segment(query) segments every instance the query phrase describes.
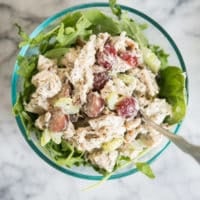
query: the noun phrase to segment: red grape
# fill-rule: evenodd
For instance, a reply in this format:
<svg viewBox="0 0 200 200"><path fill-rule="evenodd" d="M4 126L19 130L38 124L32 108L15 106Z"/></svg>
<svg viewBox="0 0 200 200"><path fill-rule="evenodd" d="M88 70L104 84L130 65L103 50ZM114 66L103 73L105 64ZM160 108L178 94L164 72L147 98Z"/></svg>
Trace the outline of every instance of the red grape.
<svg viewBox="0 0 200 200"><path fill-rule="evenodd" d="M87 101L87 102L84 108L84 110L88 117L92 117L91 118L99 116L99 114L103 111L105 102L104 101L97 92L91 92L88 94Z"/></svg>
<svg viewBox="0 0 200 200"><path fill-rule="evenodd" d="M68 124L68 118L62 111L58 110L54 111L51 114L51 118L49 123L49 127L50 131L54 132L58 132L62 131L67 128Z"/></svg>
<svg viewBox="0 0 200 200"><path fill-rule="evenodd" d="M101 53L100 51L98 52L97 53L97 63L102 66L106 68L108 70L112 69L112 63L115 58L117 54L116 50L113 45L109 44L111 43L106 43L104 47L104 49Z"/></svg>
<svg viewBox="0 0 200 200"><path fill-rule="evenodd" d="M121 52L119 55L120 58L125 61L130 65L134 67L138 65L138 60L136 56L135 55L131 55L131 53L127 52Z"/></svg>
<svg viewBox="0 0 200 200"><path fill-rule="evenodd" d="M98 91L102 89L105 85L108 80L109 80L109 77L107 72L101 72L99 73L94 73L94 79L93 88Z"/></svg>
<svg viewBox="0 0 200 200"><path fill-rule="evenodd" d="M138 111L137 104L136 100L132 97L125 97L117 103L116 108L118 115L126 118L131 117L136 115Z"/></svg>

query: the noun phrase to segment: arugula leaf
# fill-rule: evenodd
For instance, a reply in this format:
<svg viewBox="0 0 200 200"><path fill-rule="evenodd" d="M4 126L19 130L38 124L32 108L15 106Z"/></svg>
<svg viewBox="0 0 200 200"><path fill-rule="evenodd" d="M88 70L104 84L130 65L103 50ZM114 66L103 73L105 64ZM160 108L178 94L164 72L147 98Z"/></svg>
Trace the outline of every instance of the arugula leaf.
<svg viewBox="0 0 200 200"><path fill-rule="evenodd" d="M34 122L32 121L34 121L30 115L29 117L29 114L24 110L23 101L24 99L22 94L20 93L18 96L17 100L15 104L12 109L12 111L15 116L19 116L26 131L28 138L30 135L30 134L34 127Z"/></svg>
<svg viewBox="0 0 200 200"><path fill-rule="evenodd" d="M19 44L19 48L20 48L26 45L30 45L31 49L33 47L39 47L39 49L41 45L46 44L50 45L50 40L54 37L55 37L56 34L59 28L59 26L57 26L51 30L46 33L44 32L39 33L36 37L32 38L29 37L28 34L25 33L20 25L16 24L14 25L17 27L19 36L20 36L22 41Z"/></svg>
<svg viewBox="0 0 200 200"><path fill-rule="evenodd" d="M132 160L128 157L122 156L118 156L116 163L114 167L113 172L114 172L126 166L132 162Z"/></svg>
<svg viewBox="0 0 200 200"><path fill-rule="evenodd" d="M27 79L31 77L32 77L33 73L33 72L36 68L38 58L36 57L38 56L32 56L28 57L18 56L17 60L19 68L17 71L17 75L18 74L22 77Z"/></svg>
<svg viewBox="0 0 200 200"><path fill-rule="evenodd" d="M117 16L119 19L122 13L121 8L118 4L117 6L116 2L117 0L109 0L109 5L111 9L113 14Z"/></svg>
<svg viewBox="0 0 200 200"><path fill-rule="evenodd" d="M74 165L79 165L83 163L84 163L84 159L83 158L78 156L79 157L70 157L72 156L65 158L57 158L57 163L60 165L64 165L70 168Z"/></svg>
<svg viewBox="0 0 200 200"><path fill-rule="evenodd" d="M12 109L12 113L16 116L20 114L23 110L23 98L21 93L20 93L17 98L17 100L15 104Z"/></svg>
<svg viewBox="0 0 200 200"><path fill-rule="evenodd" d="M47 149L50 154L55 160L59 165L64 165L68 167L72 167L74 165L80 165L85 163L85 161L83 157L84 155L83 153L76 150L70 143L65 140L62 140L61 144L55 144L54 142L50 141L50 142L46 144L45 148Z"/></svg>
<svg viewBox="0 0 200 200"><path fill-rule="evenodd" d="M31 95L35 89L35 88L31 82L32 75L33 75L36 73L37 69L36 69L38 57L37 59L37 56L32 55L34 56L28 57L18 56L17 62L19 67L17 72L20 76L24 78L23 83L23 92L19 93L17 100L14 106L13 107L13 114L14 112L15 116L19 116L25 129L28 136L30 136L31 131L34 129L35 129L34 124L35 118L36 116L37 115L26 112L24 106L24 102L30 101L29 100Z"/></svg>
<svg viewBox="0 0 200 200"><path fill-rule="evenodd" d="M139 162L135 163L136 167L138 170L139 171L146 175L147 176L152 179L156 177L155 176L149 164L144 162Z"/></svg>
<svg viewBox="0 0 200 200"><path fill-rule="evenodd" d="M28 34L23 31L21 26L19 24L15 23L14 25L17 27L19 36L20 36L22 40L19 44L19 48L21 48L21 47L26 45L29 44L30 40L29 36L28 35Z"/></svg>
<svg viewBox="0 0 200 200"><path fill-rule="evenodd" d="M150 45L150 49L153 51L160 61L161 63L161 69L163 69L167 67L168 65L168 60L169 54L166 53L160 46L156 45Z"/></svg>
<svg viewBox="0 0 200 200"><path fill-rule="evenodd" d="M23 84L24 88L22 95L23 97L23 99L26 103L28 101L30 96L33 92L35 89L35 88L31 82L31 79L33 75L37 72L37 68L36 68L38 60L38 56L33 56L35 55L28 57L18 56L17 61L19 67L17 71L17 75L18 74L25 79Z"/></svg>
<svg viewBox="0 0 200 200"><path fill-rule="evenodd" d="M162 98L166 98L168 102L168 103L172 105L172 117L167 118L166 120L169 124L173 124L177 123L181 121L185 115L186 111L185 89L185 78L181 69L177 67L171 66L168 67L160 71L160 75L158 80L159 88L160 86L160 91L159 96Z"/></svg>

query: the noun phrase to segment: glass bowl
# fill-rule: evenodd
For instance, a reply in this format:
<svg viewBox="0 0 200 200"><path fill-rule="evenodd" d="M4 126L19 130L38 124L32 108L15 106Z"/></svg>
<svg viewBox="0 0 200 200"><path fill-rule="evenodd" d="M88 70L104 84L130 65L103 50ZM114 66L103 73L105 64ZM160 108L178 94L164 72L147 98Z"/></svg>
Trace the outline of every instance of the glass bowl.
<svg viewBox="0 0 200 200"><path fill-rule="evenodd" d="M157 44L166 50L170 54L169 61L171 65L181 66L182 70L186 72L185 64L180 52L175 43L168 33L156 22L152 19L143 13L135 9L125 6L120 6L124 11L128 12L129 16L136 20L137 22L142 23L148 23L148 28L144 33L152 44ZM39 156L46 162L51 166L64 173L76 177L92 180L99 180L103 178L103 176L99 174L94 170L90 167L76 167L68 168L57 164L40 145L33 133L30 140L27 137L26 130L25 130L19 117L15 117L22 134L27 142L34 151ZM31 37L35 37L42 31L48 30L57 25L62 17L66 14L72 12L82 10L86 10L95 8L99 9L103 11L107 14L112 14L108 4L106 3L91 3L87 4L84 4L68 8L60 12L49 18L42 23L32 32ZM162 143L158 146L152 149L146 154L139 159L146 162L151 163L157 159L161 154L168 146L170 142L164 137ZM17 62L14 68L12 79L12 89L11 87L12 104L14 105L17 99L17 95L21 89L21 81L19 77L16 72L18 68ZM127 167L114 173L109 179L116 179L130 175L138 171L137 169L131 165ZM19 55L25 56L30 54L29 47L25 46L20 51ZM175 135L177 133L181 125L181 122L175 126L173 130Z"/></svg>

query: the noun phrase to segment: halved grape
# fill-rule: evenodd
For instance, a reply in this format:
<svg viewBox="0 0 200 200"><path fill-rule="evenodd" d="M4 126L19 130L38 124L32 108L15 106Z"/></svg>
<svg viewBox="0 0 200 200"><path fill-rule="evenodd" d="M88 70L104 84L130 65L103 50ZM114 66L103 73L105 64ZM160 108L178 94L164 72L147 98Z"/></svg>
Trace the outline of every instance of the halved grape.
<svg viewBox="0 0 200 200"><path fill-rule="evenodd" d="M87 101L87 102L84 108L84 110L88 117L92 117L91 118L99 116L102 111L103 111L105 102L104 101L97 92L91 92L88 94Z"/></svg>
<svg viewBox="0 0 200 200"><path fill-rule="evenodd" d="M94 73L94 79L93 88L98 91L101 90L109 79L109 76L107 72L101 72L99 73Z"/></svg>
<svg viewBox="0 0 200 200"><path fill-rule="evenodd" d="M118 115L126 118L134 116L136 116L138 111L138 106L136 101L134 97L124 97L123 99L119 101L116 105L116 108Z"/></svg>

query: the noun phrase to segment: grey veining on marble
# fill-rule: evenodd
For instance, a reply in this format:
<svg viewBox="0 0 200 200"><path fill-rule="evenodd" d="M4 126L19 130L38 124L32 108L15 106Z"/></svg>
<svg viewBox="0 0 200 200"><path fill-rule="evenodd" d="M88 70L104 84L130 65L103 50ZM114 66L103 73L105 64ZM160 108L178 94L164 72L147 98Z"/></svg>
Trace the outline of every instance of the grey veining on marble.
<svg viewBox="0 0 200 200"><path fill-rule="evenodd" d="M157 177L155 180L150 180L139 173L119 180L109 181L95 190L84 192L80 190L94 182L77 179L63 174L50 167L33 152L21 136L11 113L10 94L10 83L11 75L16 56L18 51L17 47L18 39L13 23L20 23L29 33L41 22L49 16L67 7L85 2L93 2L84 0L45 0L39 1L31 0L27 1L23 0L0 0L0 107L0 200L41 200L45 199L52 200L99 200L103 199L108 200L127 200L131 199L138 200L200 200L200 167L188 156L179 151L174 145L171 145L156 162L152 165ZM180 132L184 136L194 143L200 144L200 94L199 90L200 82L200 0L170 0L166 1L156 0L121 0L120 3L133 7L142 11L156 20L167 30L176 42L182 53L185 60L188 71L189 80L190 98L188 113Z"/></svg>

